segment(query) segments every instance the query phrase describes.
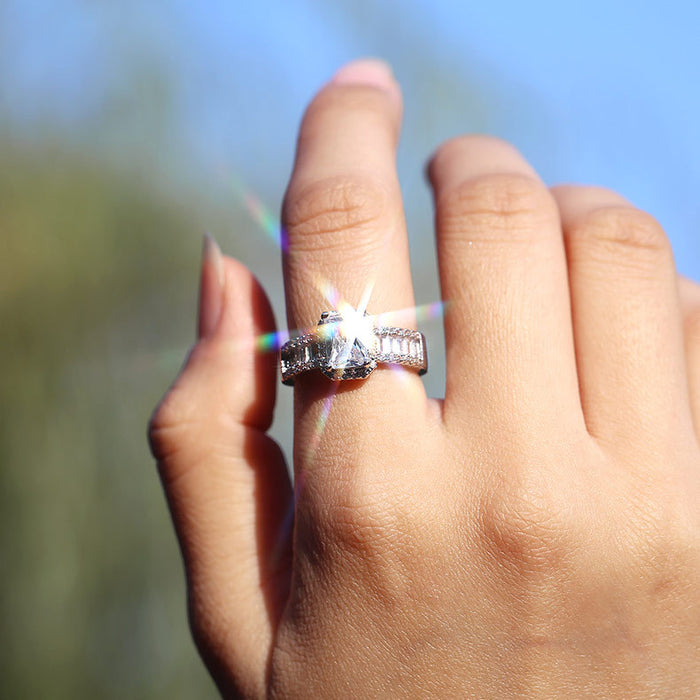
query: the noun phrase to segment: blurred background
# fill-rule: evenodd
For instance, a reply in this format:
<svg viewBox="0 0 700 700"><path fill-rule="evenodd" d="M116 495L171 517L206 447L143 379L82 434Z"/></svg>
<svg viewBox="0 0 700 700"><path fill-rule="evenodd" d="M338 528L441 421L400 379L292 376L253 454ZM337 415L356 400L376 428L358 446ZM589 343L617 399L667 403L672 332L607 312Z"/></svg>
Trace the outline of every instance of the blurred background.
<svg viewBox="0 0 700 700"><path fill-rule="evenodd" d="M216 694L188 637L180 559L144 434L149 413L177 372L193 337L201 237L211 231L225 251L251 266L271 294L279 321L284 324L276 218L291 163L297 122L312 93L342 62L365 54L391 61L405 92L406 115L398 166L407 205L418 304L438 299L429 195L421 173L424 161L441 140L467 130L493 133L515 142L548 182L577 181L613 187L660 219L672 239L680 272L700 278L700 41L700 4L692 1L630 4L621 0L466 2L431 0L315 0L260 2L159 0L0 0L0 605L0 695L5 698L213 698ZM426 379L430 393L441 394L444 378L440 321L422 326L432 345L433 370ZM289 450L291 392L283 389L273 431Z"/></svg>

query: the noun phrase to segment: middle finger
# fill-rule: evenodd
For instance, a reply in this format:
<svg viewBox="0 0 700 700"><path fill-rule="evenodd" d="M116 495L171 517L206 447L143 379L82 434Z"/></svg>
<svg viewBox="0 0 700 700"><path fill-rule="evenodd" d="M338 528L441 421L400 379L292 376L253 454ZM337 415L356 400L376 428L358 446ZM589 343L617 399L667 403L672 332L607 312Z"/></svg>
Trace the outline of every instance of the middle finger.
<svg viewBox="0 0 700 700"><path fill-rule="evenodd" d="M502 426L504 435L515 435L518 430L528 431L527 440L567 418L573 427L585 428L579 399L565 253L557 207L549 191L522 156L506 142L483 136L468 136L452 140L442 147L431 162L430 173L436 204L438 252L443 298L451 304L446 319L447 371L445 422L468 420L479 422L490 435Z"/></svg>

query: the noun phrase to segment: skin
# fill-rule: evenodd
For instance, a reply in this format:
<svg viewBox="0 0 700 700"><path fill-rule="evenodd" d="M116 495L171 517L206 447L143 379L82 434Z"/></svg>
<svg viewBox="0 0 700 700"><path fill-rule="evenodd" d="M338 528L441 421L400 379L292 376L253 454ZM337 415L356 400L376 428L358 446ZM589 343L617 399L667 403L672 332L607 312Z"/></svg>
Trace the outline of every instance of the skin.
<svg viewBox="0 0 700 700"><path fill-rule="evenodd" d="M700 286L676 275L669 241L658 222L611 190L570 184L549 189L513 146L491 137L468 135L445 142L430 161L442 295L451 304L445 318L447 372L445 400L428 399L416 374L378 369L365 381L334 384L316 372L305 375L295 383L295 498L279 447L267 435L279 379L276 356L254 351L253 337L275 329L269 302L250 272L207 241L202 270L198 339L183 370L153 415L148 431L184 557L192 632L203 658L224 697L697 698L700 686ZM329 279L345 299L357 304L369 279L376 279L368 310L375 313L414 306L406 232L395 161L401 111L400 89L385 64L364 60L345 66L315 97L303 118L294 168L282 211L289 242L283 265L289 328L309 328L329 306L316 280ZM327 396L338 389L319 441L317 426ZM293 512L293 531L284 521Z"/></svg>

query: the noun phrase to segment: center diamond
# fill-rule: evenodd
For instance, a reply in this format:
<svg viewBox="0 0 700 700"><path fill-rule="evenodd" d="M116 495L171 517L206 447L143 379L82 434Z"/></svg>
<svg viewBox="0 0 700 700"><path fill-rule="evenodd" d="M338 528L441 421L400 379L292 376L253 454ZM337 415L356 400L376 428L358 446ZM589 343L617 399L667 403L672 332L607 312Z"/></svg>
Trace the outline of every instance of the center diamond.
<svg viewBox="0 0 700 700"><path fill-rule="evenodd" d="M324 312L319 323L319 335L326 340L326 355L325 366L321 368L324 374L333 380L366 378L378 365L371 352L375 338L371 319L366 313L359 313L355 309L347 308L341 313L337 311Z"/></svg>
<svg viewBox="0 0 700 700"><path fill-rule="evenodd" d="M371 357L365 345L357 337L353 339L344 337L341 331L338 331L333 334L328 362L329 367L334 370L341 371L350 368L360 368L365 366L371 362Z"/></svg>

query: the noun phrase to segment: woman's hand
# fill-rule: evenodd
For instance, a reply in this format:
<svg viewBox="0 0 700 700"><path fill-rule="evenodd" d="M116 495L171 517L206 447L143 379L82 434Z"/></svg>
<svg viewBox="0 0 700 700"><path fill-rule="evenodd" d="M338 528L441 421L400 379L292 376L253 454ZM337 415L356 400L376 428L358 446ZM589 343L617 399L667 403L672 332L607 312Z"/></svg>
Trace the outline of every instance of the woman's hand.
<svg viewBox="0 0 700 700"><path fill-rule="evenodd" d="M447 369L445 401L429 400L416 373L378 369L364 381L336 383L307 373L295 385L295 502L282 454L266 433L271 421L278 373L275 355L256 351L255 337L275 330L269 303L249 271L207 242L202 271L199 338L181 374L152 417L150 435L186 564L192 627L199 649L224 695L339 698L410 697L699 697L700 679L700 287L676 276L669 242L658 222L613 192L596 187L564 186L548 189L514 147L493 138L469 135L444 143L431 162L442 295L450 304L445 318ZM348 65L315 97L302 122L295 167L284 204L286 296L289 328L310 328L329 306L324 287L328 282L353 304L371 283L370 314L414 307L404 214L394 163L401 111L400 90L384 64L366 61Z"/></svg>

